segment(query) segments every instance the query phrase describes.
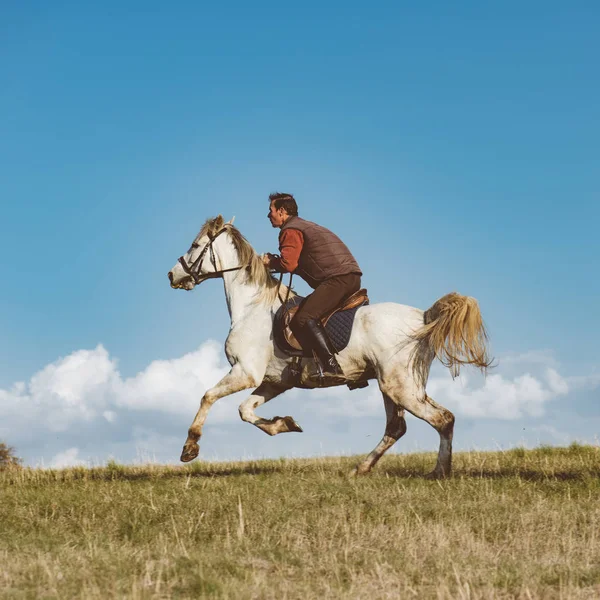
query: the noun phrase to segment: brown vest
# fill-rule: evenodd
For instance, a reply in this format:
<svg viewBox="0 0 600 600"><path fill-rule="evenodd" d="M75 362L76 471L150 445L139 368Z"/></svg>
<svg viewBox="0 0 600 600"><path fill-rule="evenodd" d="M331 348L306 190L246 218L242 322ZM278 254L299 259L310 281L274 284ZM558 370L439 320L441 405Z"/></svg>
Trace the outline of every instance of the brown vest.
<svg viewBox="0 0 600 600"><path fill-rule="evenodd" d="M280 238L282 232L287 229L297 229L303 234L304 241L297 269L293 272L300 276L314 289L322 282L332 277L353 273L362 275L359 265L345 244L331 231L319 225L296 216L291 216L281 228Z"/></svg>

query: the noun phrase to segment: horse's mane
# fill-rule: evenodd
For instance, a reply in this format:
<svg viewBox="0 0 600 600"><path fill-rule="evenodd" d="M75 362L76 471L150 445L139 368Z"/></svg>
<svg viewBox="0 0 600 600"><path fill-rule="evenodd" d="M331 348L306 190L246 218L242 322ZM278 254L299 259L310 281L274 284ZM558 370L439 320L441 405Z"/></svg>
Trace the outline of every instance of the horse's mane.
<svg viewBox="0 0 600 600"><path fill-rule="evenodd" d="M249 282L258 286L260 291L257 296L257 300L271 305L276 300L279 284L279 279L275 278L251 245L240 232L237 228L230 223L225 223L221 214L216 217L207 219L196 238L198 240L206 235L213 237L226 226L230 238L238 254L240 265L247 265L246 271ZM287 286L282 283L280 290L280 297L284 298L288 292ZM291 289L289 296L294 298L295 294Z"/></svg>

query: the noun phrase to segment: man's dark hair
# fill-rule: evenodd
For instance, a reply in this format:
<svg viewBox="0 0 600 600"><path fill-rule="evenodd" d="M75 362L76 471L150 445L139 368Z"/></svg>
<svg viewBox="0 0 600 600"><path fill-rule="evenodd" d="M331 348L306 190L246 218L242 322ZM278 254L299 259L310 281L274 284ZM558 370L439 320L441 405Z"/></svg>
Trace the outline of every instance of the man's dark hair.
<svg viewBox="0 0 600 600"><path fill-rule="evenodd" d="M269 201L274 203L276 209L284 208L289 216L298 216L298 209L297 204L295 199L292 194L275 192L269 195Z"/></svg>

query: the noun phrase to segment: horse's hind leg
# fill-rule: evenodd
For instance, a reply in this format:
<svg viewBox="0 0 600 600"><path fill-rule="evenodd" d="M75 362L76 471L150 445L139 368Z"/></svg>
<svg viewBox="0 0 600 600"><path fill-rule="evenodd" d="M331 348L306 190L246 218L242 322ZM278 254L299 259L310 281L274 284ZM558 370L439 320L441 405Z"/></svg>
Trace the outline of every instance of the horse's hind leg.
<svg viewBox="0 0 600 600"><path fill-rule="evenodd" d="M391 398L384 393L383 395L387 421L385 431L381 440L377 446L357 468L354 472L356 474L364 474L368 473L384 454L406 432L406 423L404 417L404 409L396 404Z"/></svg>
<svg viewBox="0 0 600 600"><path fill-rule="evenodd" d="M393 386L380 381L382 392L386 393L399 405L415 416L425 421L437 430L440 436L440 443L436 466L429 476L433 478L442 478L447 477L451 474L452 451L452 441L454 425L454 415L449 411L436 403L420 388L407 377L403 382L398 382Z"/></svg>
<svg viewBox="0 0 600 600"><path fill-rule="evenodd" d="M428 475L432 478L444 478L450 476L452 463L452 446L453 432L455 420L453 413L443 407L435 402L429 396L425 395L424 404L434 413L433 422L428 421L438 432L440 436L440 443L437 461L434 470Z"/></svg>

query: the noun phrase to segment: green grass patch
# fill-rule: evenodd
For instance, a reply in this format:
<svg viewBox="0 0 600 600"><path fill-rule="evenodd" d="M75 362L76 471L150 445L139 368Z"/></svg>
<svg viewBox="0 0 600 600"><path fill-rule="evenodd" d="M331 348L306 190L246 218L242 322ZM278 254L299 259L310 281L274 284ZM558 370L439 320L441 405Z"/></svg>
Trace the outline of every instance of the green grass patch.
<svg viewBox="0 0 600 600"><path fill-rule="evenodd" d="M111 462L105 467L52 470L12 468L0 472L0 597L5 598L357 598L600 598L600 448L574 444L566 448L515 449L504 452L456 452L452 479L432 482L423 477L435 462L435 454L390 455L367 477L348 477L358 457L216 463L197 462L180 466L126 466Z"/></svg>

